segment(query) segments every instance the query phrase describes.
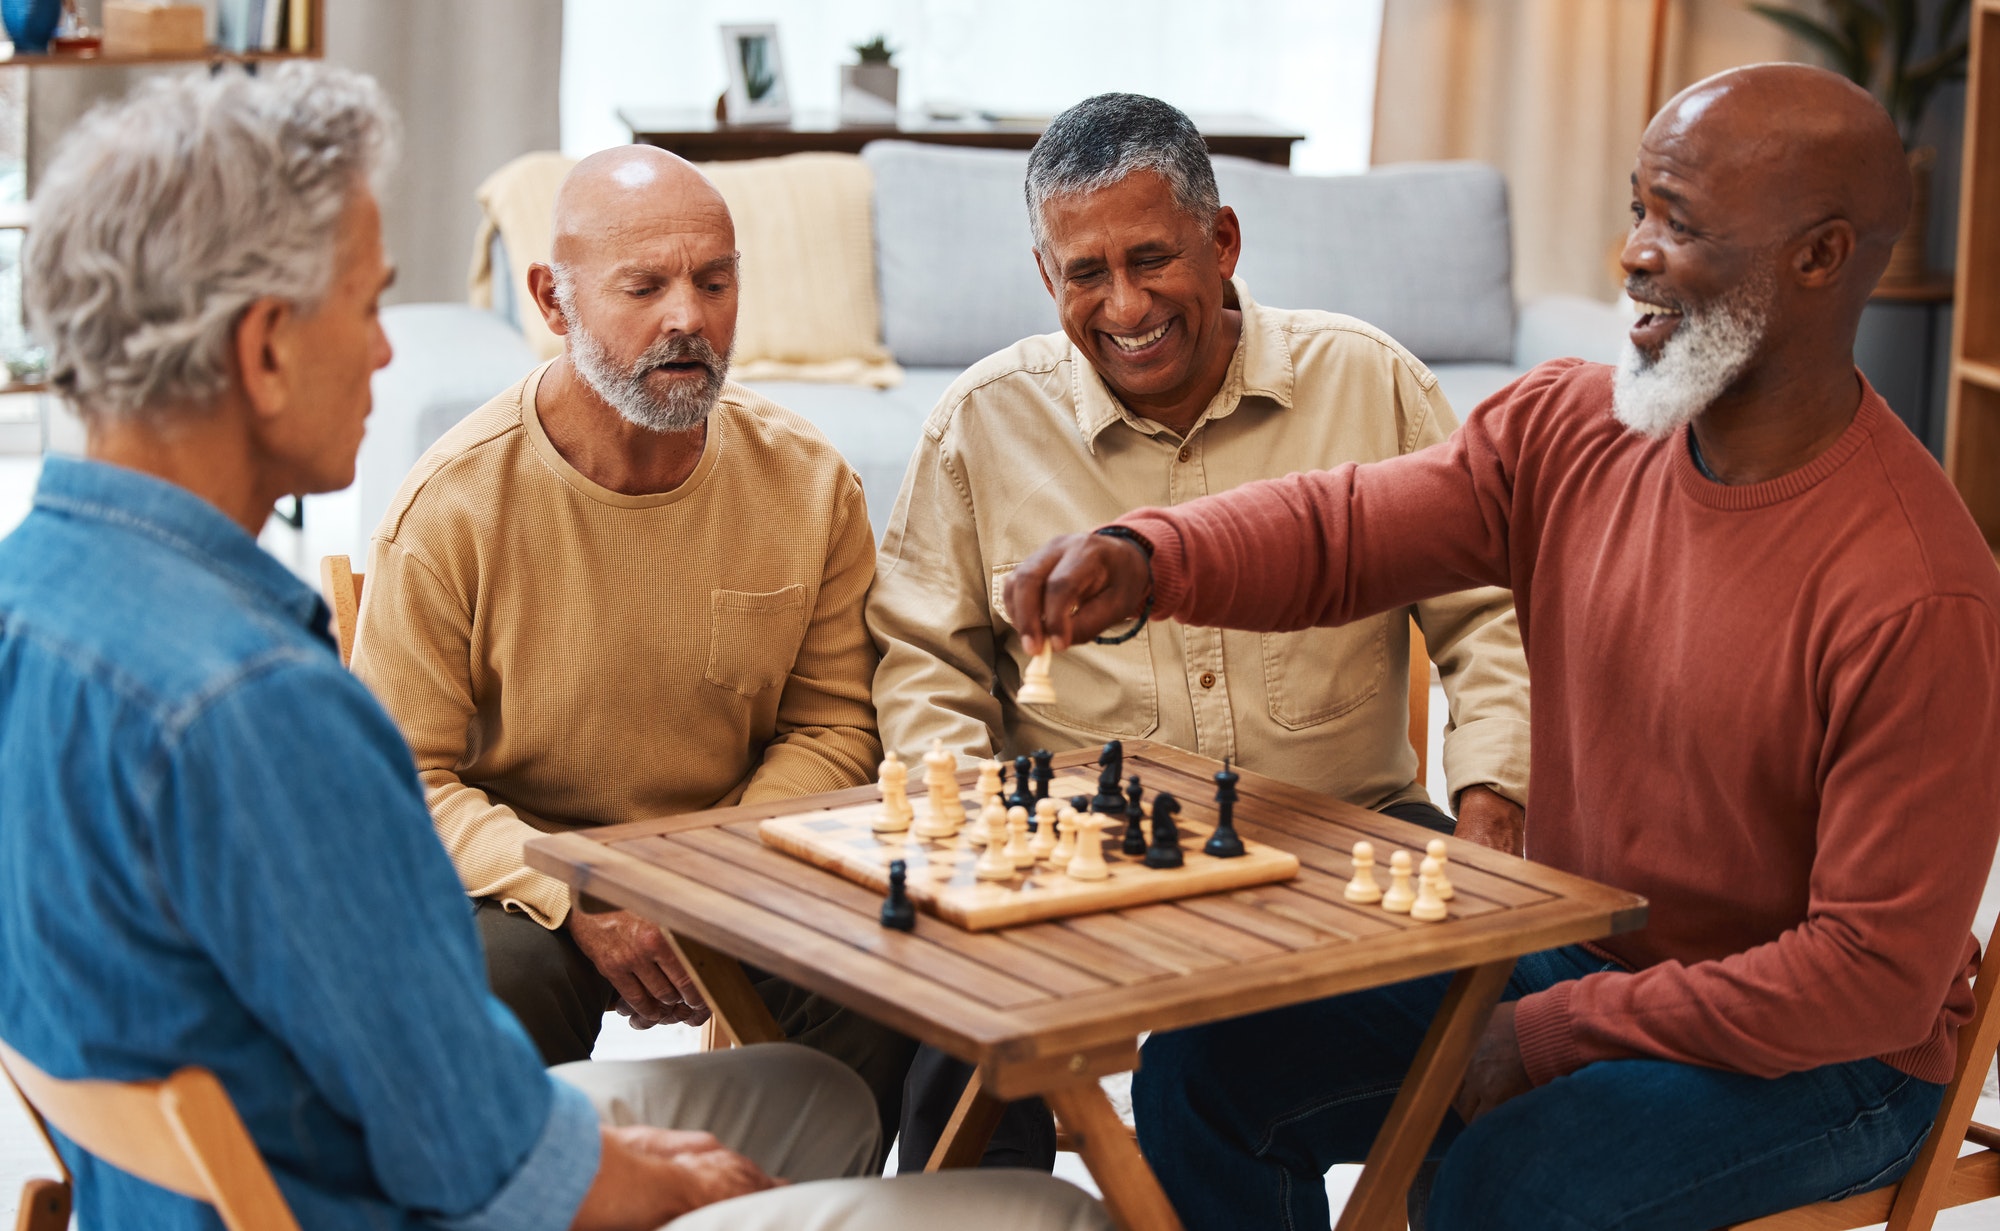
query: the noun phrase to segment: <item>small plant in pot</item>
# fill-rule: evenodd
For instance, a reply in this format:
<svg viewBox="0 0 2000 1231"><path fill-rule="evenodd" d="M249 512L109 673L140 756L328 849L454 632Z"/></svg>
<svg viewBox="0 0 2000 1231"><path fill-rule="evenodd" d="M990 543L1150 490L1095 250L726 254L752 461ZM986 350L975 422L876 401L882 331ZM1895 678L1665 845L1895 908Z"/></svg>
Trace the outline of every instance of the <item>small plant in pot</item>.
<svg viewBox="0 0 2000 1231"><path fill-rule="evenodd" d="M1753 2L1748 8L1817 46L1829 58L1830 66L1869 90L1883 103L1900 132L1908 155L1914 193L1911 220L1899 239L1882 279L1883 285L1907 285L1925 278L1931 172L1936 158L1935 148L1918 144L1921 124L1940 87L1965 78L1969 46L1967 15L1971 0L1825 0L1805 7ZM1934 20L1923 22L1927 7Z"/></svg>
<svg viewBox="0 0 2000 1231"><path fill-rule="evenodd" d="M895 51L887 45L885 36L879 34L871 40L854 48L859 60L857 64L841 66L841 117L844 124L895 124L897 115L899 69L890 62Z"/></svg>

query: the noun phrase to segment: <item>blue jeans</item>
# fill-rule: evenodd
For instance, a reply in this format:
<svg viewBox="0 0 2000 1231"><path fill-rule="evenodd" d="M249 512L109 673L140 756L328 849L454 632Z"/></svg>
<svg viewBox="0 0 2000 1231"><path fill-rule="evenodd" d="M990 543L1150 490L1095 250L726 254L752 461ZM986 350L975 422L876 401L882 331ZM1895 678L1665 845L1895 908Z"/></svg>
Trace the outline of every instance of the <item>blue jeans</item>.
<svg viewBox="0 0 2000 1231"><path fill-rule="evenodd" d="M1941 1103L1943 1089L1869 1059L1768 1079L1666 1061L1626 1060L1594 1063L1507 1102L1468 1127L1449 1110L1429 1155L1441 1161L1426 1215L1428 1231L1602 1231L1617 1228L1699 1231L1891 1183L1911 1164ZM1331 1220L1323 1180L1330 1166L1364 1160L1450 980L1437 976L1149 1038L1132 1088L1140 1145L1189 1231L1259 1227L1326 1228ZM1614 966L1578 946L1530 955L1519 960L1503 999L1511 999Z"/></svg>

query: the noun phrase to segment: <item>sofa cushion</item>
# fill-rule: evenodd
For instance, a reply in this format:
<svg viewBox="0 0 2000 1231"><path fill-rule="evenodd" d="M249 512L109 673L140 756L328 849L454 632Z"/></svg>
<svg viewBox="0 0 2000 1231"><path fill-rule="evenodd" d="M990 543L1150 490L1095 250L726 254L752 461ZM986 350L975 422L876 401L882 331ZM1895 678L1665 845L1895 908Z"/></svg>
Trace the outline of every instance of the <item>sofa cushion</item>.
<svg viewBox="0 0 2000 1231"><path fill-rule="evenodd" d="M1506 185L1497 169L1471 162L1397 165L1355 175L1305 176L1245 160L1220 157L1215 163L1222 202L1236 209L1245 235L1238 270L1259 302L1287 308L1318 308L1352 315L1385 331L1427 363L1509 363L1513 355L1514 305L1511 283L1511 244Z"/></svg>
<svg viewBox="0 0 2000 1231"><path fill-rule="evenodd" d="M868 143L861 155L874 172L876 253L884 341L898 361L907 366L964 367L1027 336L1055 331L1059 325L1054 305L1037 272L1023 194L1026 152L982 150L894 141Z"/></svg>

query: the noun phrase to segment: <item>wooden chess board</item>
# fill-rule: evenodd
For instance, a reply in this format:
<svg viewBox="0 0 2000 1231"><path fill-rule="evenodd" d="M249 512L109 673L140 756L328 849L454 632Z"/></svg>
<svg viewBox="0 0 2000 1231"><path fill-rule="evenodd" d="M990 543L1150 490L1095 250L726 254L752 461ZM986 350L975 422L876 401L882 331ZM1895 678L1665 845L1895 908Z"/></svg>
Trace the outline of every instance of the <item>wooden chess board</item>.
<svg viewBox="0 0 2000 1231"><path fill-rule="evenodd" d="M878 834L871 827L882 805L873 803L775 816L759 823L761 842L886 895L890 861L905 860L908 897L922 910L974 932L1226 891L1291 879L1300 869L1297 856L1246 838L1244 856L1220 860L1201 852L1216 822L1216 807L1211 798L1192 798L1175 791L1181 810L1176 819L1185 866L1156 870L1119 850L1125 825L1108 826L1101 834L1109 877L1100 881L1074 881L1044 862L1003 881L978 881L973 870L983 848L966 841L983 805L970 788L974 775L967 774L959 784L968 822L953 839L922 839L909 832ZM1095 794L1096 778L1058 770L1049 790L1052 799ZM926 814L929 803L920 789L910 791L919 819ZM1235 806L1239 821L1247 815L1244 801ZM1128 760L1127 771L1143 773L1145 768Z"/></svg>

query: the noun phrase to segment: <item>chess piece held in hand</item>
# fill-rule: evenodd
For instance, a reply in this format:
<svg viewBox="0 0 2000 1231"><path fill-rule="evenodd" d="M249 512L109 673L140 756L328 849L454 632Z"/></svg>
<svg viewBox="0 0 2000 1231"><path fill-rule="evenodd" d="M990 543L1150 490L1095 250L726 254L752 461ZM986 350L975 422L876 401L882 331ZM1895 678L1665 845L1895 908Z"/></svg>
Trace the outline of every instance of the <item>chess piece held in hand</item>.
<svg viewBox="0 0 2000 1231"><path fill-rule="evenodd" d="M880 913L880 922L883 927L905 931L913 931L915 920L915 911L906 891L906 862L900 859L890 861L888 894Z"/></svg>
<svg viewBox="0 0 2000 1231"><path fill-rule="evenodd" d="M1203 849L1205 854L1217 858L1236 858L1246 854L1245 848L1234 828L1233 817L1233 805L1237 798L1237 785L1241 776L1230 768L1229 762L1225 760L1224 768L1213 776L1217 789L1214 797L1218 807L1218 822L1215 830Z"/></svg>
<svg viewBox="0 0 2000 1231"><path fill-rule="evenodd" d="M1365 840L1354 843L1352 859L1353 865L1353 877L1344 889L1345 900L1363 904L1373 904L1381 901L1383 892L1374 874L1375 858L1373 845Z"/></svg>
<svg viewBox="0 0 2000 1231"><path fill-rule="evenodd" d="M1156 869L1184 867L1184 857L1179 844L1179 837L1175 817L1180 809L1178 802L1169 792L1155 792L1151 822L1150 843L1145 853L1144 862L1146 867Z"/></svg>
<svg viewBox="0 0 2000 1231"><path fill-rule="evenodd" d="M1053 687L1051 676L1051 666L1054 649L1052 643L1045 640L1041 651L1030 659L1023 673L1022 682L1016 697L1020 703L1031 705L1054 705L1057 701L1057 695Z"/></svg>
<svg viewBox="0 0 2000 1231"><path fill-rule="evenodd" d="M883 806L871 823L871 828L877 833L896 833L908 829L915 814L907 795L908 768L892 751L888 751L878 771L883 797Z"/></svg>

